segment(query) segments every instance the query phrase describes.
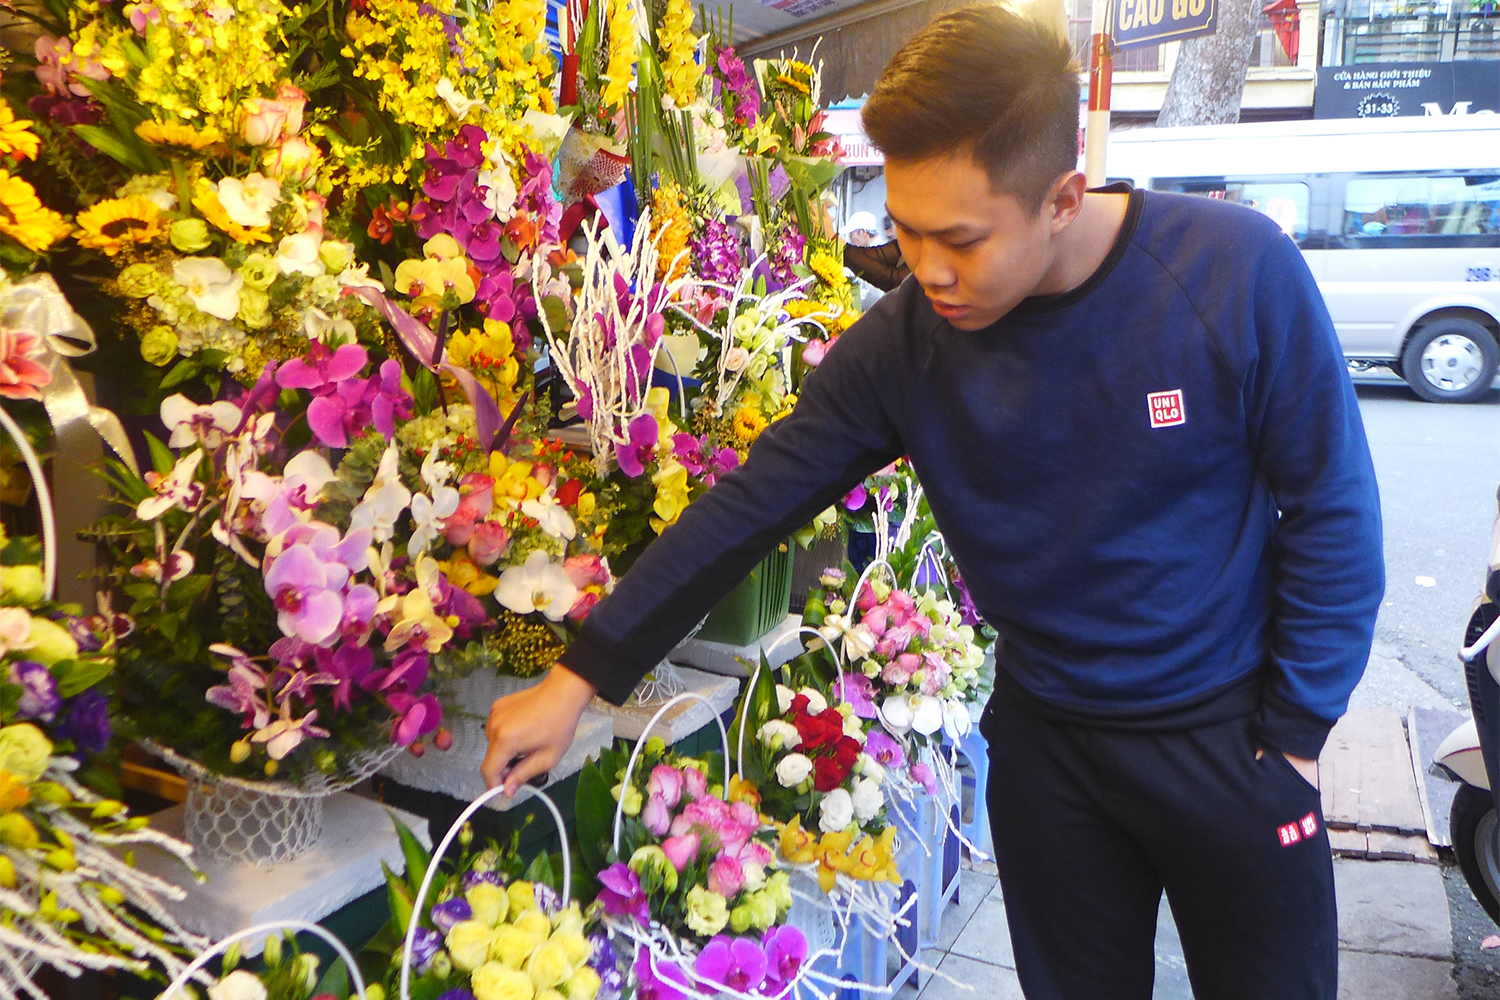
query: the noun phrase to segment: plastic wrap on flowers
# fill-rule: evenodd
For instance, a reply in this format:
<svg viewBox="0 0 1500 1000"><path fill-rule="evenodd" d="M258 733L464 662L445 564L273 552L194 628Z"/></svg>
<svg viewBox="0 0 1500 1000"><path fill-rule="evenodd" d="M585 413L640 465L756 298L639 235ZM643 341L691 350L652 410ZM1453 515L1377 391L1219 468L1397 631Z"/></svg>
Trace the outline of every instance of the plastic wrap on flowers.
<svg viewBox="0 0 1500 1000"><path fill-rule="evenodd" d="M560 178L559 187L573 200L580 200L617 186L624 178L629 166L629 157L606 136L587 133L575 128L569 131L563 141L559 156Z"/></svg>

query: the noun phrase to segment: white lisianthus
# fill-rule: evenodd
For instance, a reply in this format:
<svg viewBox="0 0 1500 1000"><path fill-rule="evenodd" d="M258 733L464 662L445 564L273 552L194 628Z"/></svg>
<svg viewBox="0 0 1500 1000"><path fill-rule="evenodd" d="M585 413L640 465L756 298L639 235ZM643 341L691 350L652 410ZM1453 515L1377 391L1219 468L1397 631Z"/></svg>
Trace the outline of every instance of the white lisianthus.
<svg viewBox="0 0 1500 1000"><path fill-rule="evenodd" d="M844 654L847 660L851 661L865 659L871 655L877 642L876 637L867 626L862 623L855 626L844 635Z"/></svg>
<svg viewBox="0 0 1500 1000"><path fill-rule="evenodd" d="M805 755L798 753L793 753L782 759L777 765L775 769L778 782L784 787L793 788L801 784L811 774L813 767L811 760Z"/></svg>
<svg viewBox="0 0 1500 1000"><path fill-rule="evenodd" d="M848 715L844 718L843 729L844 735L854 739L861 744L864 744L866 740L866 735L862 721L856 716L852 715Z"/></svg>
<svg viewBox="0 0 1500 1000"><path fill-rule="evenodd" d="M800 736L794 725L779 719L774 719L765 723L757 732L757 737L760 742L772 750L789 749L795 749L800 743Z"/></svg>
<svg viewBox="0 0 1500 1000"><path fill-rule="evenodd" d="M727 371L737 373L742 371L748 366L750 359L749 352L743 347L737 345L732 347L725 353L724 366Z"/></svg>
<svg viewBox="0 0 1500 1000"><path fill-rule="evenodd" d="M779 714L784 714L789 710L793 699L795 695L791 689L782 685L778 684L775 688Z"/></svg>
<svg viewBox="0 0 1500 1000"><path fill-rule="evenodd" d="M866 777L862 777L855 781L851 798L854 815L862 822L866 822L874 818L885 805L884 794L878 782Z"/></svg>
<svg viewBox="0 0 1500 1000"><path fill-rule="evenodd" d="M826 698L816 690L806 686L796 693L808 698L808 712L814 715L819 714L827 709L828 705Z"/></svg>
<svg viewBox="0 0 1500 1000"><path fill-rule="evenodd" d="M857 761L855 769L865 777L879 784L884 782L886 774L884 766L867 754L862 753Z"/></svg>
<svg viewBox="0 0 1500 1000"><path fill-rule="evenodd" d="M257 976L245 970L235 970L222 978L218 983L206 990L209 1000L266 1000L268 993L266 987Z"/></svg>
<svg viewBox="0 0 1500 1000"><path fill-rule="evenodd" d="M824 796L820 804L819 821L819 828L826 833L836 833L846 828L854 817L854 802L849 792L842 788L838 788Z"/></svg>

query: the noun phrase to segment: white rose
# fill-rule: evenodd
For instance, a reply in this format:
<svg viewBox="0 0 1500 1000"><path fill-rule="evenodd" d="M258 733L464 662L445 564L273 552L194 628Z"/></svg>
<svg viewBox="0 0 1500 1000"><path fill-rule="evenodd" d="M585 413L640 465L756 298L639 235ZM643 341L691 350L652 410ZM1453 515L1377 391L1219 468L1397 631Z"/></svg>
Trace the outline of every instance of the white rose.
<svg viewBox="0 0 1500 1000"><path fill-rule="evenodd" d="M879 783L867 777L862 777L854 783L851 799L855 816L863 823L874 818L885 805L884 795Z"/></svg>
<svg viewBox="0 0 1500 1000"><path fill-rule="evenodd" d="M761 743L773 750L786 749L795 749L800 743L800 736L794 725L779 719L767 721L757 732L757 737Z"/></svg>
<svg viewBox="0 0 1500 1000"><path fill-rule="evenodd" d="M268 995L266 987L256 975L244 970L236 970L223 978L215 985L206 990L209 1000L266 1000Z"/></svg>
<svg viewBox="0 0 1500 1000"><path fill-rule="evenodd" d="M780 714L785 714L789 709L795 693L789 688L783 685L778 684L775 689L778 706L778 710Z"/></svg>
<svg viewBox="0 0 1500 1000"><path fill-rule="evenodd" d="M813 767L811 760L805 755L794 753L782 759L776 766L776 775L779 782L783 787L791 788L799 785L811 774Z"/></svg>
<svg viewBox="0 0 1500 1000"><path fill-rule="evenodd" d="M879 710L880 719L887 729L895 735L903 735L912 728L914 710L909 697L901 695L891 695L885 699Z"/></svg>
<svg viewBox="0 0 1500 1000"><path fill-rule="evenodd" d="M866 736L861 719L857 716L849 715L844 718L844 723L843 730L845 735L854 739L861 744L865 744Z"/></svg>
<svg viewBox="0 0 1500 1000"><path fill-rule="evenodd" d="M827 701L821 693L809 687L803 687L797 693L808 698L808 713L816 715L826 710L828 706Z"/></svg>
<svg viewBox="0 0 1500 1000"><path fill-rule="evenodd" d="M724 363L726 370L737 373L745 369L749 363L750 357L749 353L744 347L735 346L726 351Z"/></svg>
<svg viewBox="0 0 1500 1000"><path fill-rule="evenodd" d="M858 759L855 770L862 774L870 780L878 784L882 783L885 779L885 768L876 760L863 752Z"/></svg>
<svg viewBox="0 0 1500 1000"><path fill-rule="evenodd" d="M922 736L930 736L943 727L945 714L943 704L936 697L921 695L915 697L915 703L911 727Z"/></svg>
<svg viewBox="0 0 1500 1000"><path fill-rule="evenodd" d="M854 803L848 791L840 788L827 794L820 803L819 826L822 831L829 833L836 833L846 828L854 817Z"/></svg>

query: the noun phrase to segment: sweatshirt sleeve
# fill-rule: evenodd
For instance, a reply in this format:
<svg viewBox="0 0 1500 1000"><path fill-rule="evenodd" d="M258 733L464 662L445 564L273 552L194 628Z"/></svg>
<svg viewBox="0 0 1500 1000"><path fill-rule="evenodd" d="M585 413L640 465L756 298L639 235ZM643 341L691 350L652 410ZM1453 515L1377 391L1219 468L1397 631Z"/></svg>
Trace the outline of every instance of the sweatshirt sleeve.
<svg viewBox="0 0 1500 1000"><path fill-rule="evenodd" d="M1291 239L1274 238L1261 262L1253 292L1256 344L1244 387L1249 439L1280 514L1273 542L1274 605L1268 640L1271 669L1253 728L1266 745L1303 758L1316 758L1366 667L1384 586L1381 516L1375 476L1360 411L1341 348L1317 285Z"/></svg>
<svg viewBox="0 0 1500 1000"><path fill-rule="evenodd" d="M594 685L605 699L622 704L638 683L768 552L870 474L902 455L892 415L893 393L900 388L881 373L898 370L891 343L900 339L892 304L875 309L849 329L806 381L793 413L763 430L743 465L727 475L695 502L642 554L609 595L591 610L580 635L559 658L562 664Z"/></svg>

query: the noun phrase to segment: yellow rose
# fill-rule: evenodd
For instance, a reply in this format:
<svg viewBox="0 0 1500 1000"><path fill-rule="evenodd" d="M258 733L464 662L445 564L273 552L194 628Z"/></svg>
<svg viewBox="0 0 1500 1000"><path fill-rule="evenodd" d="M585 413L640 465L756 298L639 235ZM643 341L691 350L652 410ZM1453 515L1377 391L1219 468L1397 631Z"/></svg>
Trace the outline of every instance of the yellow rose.
<svg viewBox="0 0 1500 1000"><path fill-rule="evenodd" d="M490 927L476 920L460 921L449 930L445 943L453 963L461 971L472 971L486 962L489 956L492 932Z"/></svg>
<svg viewBox="0 0 1500 1000"><path fill-rule="evenodd" d="M554 939L543 943L534 951L527 963L526 969L533 983L538 990L557 987L566 981L572 975L576 964L569 958L568 950L563 943Z"/></svg>
<svg viewBox="0 0 1500 1000"><path fill-rule="evenodd" d="M178 354L179 337L172 328L165 325L157 325L143 335L141 342L141 355L146 362L159 366L163 366Z"/></svg>
<svg viewBox="0 0 1500 1000"><path fill-rule="evenodd" d="M563 991L570 1000L594 1000L601 985L601 977L589 966L584 966L575 971L563 987Z"/></svg>
<svg viewBox="0 0 1500 1000"><path fill-rule="evenodd" d="M40 778L54 747L39 728L29 723L19 723L0 728L0 771L7 771L23 782L33 782ZM42 621L38 619L33 621L33 628Z"/></svg>
<svg viewBox="0 0 1500 1000"><path fill-rule="evenodd" d="M33 616L28 640L31 644L27 649L27 658L49 667L62 660L74 659L78 654L79 650L76 642L64 628L51 620Z"/></svg>
<svg viewBox="0 0 1500 1000"><path fill-rule="evenodd" d="M582 934L585 926L579 905L576 901L553 916L554 933L573 933Z"/></svg>
<svg viewBox="0 0 1500 1000"><path fill-rule="evenodd" d="M700 884L690 890L686 899L688 911L686 917L686 923L693 932L707 938L719 933L728 922L729 916L725 898L720 894L707 889Z"/></svg>
<svg viewBox="0 0 1500 1000"><path fill-rule="evenodd" d="M567 954L571 962L575 967L586 963L592 952L592 947L583 934L575 931L556 931L550 941L561 945Z"/></svg>
<svg viewBox="0 0 1500 1000"><path fill-rule="evenodd" d="M535 992L531 979L525 973L509 968L499 962L487 962L473 972L470 985L476 1000L532 1000Z"/></svg>
<svg viewBox="0 0 1500 1000"><path fill-rule="evenodd" d="M509 911L510 919L514 922L519 916L528 911L538 909L536 900L534 883L526 881L513 882L506 891L509 898Z"/></svg>
<svg viewBox="0 0 1500 1000"><path fill-rule="evenodd" d="M536 994L535 1000L567 1000L566 996L562 993L555 989L545 989Z"/></svg>
<svg viewBox="0 0 1500 1000"><path fill-rule="evenodd" d="M504 889L491 883L480 882L466 892L465 897L471 908L473 920L491 928L499 924L506 919L510 904Z"/></svg>
<svg viewBox="0 0 1500 1000"><path fill-rule="evenodd" d="M550 920L539 910L534 909L525 912L514 920L513 926L527 935L532 941L533 948L549 938L552 930Z"/></svg>
<svg viewBox="0 0 1500 1000"><path fill-rule="evenodd" d="M518 929L514 925L504 924L495 929L489 943L488 957L492 961L497 961L511 969L520 970L538 944L534 936Z"/></svg>

